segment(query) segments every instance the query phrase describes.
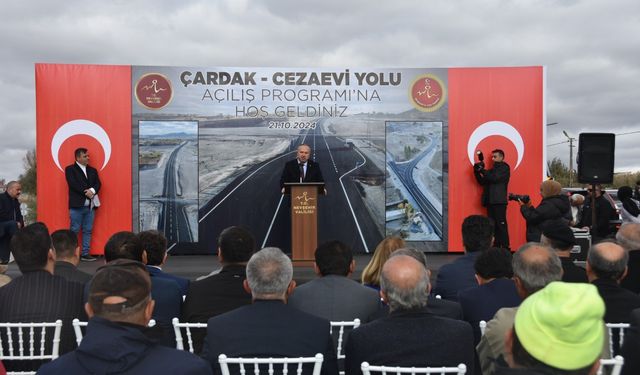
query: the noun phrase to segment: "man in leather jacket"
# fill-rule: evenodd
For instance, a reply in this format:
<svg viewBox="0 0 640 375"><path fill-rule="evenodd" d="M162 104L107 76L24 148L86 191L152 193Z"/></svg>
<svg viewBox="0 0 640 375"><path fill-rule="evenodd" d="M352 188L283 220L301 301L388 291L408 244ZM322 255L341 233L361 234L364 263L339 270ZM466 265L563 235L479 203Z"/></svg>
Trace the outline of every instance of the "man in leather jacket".
<svg viewBox="0 0 640 375"><path fill-rule="evenodd" d="M507 197L507 187L510 177L510 167L504 160L504 151L495 148L492 152L493 168L486 170L484 162L474 163L474 174L476 179L483 187L482 202L483 206L487 208L487 215L494 220L495 229L494 234L495 239L494 246L510 249L509 240L508 227L506 219Z"/></svg>

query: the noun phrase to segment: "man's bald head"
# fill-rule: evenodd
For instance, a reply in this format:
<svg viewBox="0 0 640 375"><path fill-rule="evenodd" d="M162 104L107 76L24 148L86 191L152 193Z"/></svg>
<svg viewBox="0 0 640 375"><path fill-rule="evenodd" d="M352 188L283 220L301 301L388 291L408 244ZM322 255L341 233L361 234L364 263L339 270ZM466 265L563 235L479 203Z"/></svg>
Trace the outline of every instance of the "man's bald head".
<svg viewBox="0 0 640 375"><path fill-rule="evenodd" d="M383 267L381 275L381 294L389 306L391 311L399 310L406 310L420 308L426 305L428 294L430 290L430 286L428 273L424 265L412 257L405 255L401 255L393 257L386 261Z"/></svg>
<svg viewBox="0 0 640 375"><path fill-rule="evenodd" d="M624 247L627 251L636 250L640 250L640 223L628 223L621 226L616 235L616 240L620 246Z"/></svg>
<svg viewBox="0 0 640 375"><path fill-rule="evenodd" d="M518 280L517 284L522 288L521 295L525 297L543 288L552 281L560 281L562 277L562 267L561 262L558 256L553 250L546 246L534 242L530 242L519 248L517 252L513 254L512 262L514 277Z"/></svg>
<svg viewBox="0 0 640 375"><path fill-rule="evenodd" d="M618 281L625 276L628 259L628 252L621 246L613 242L600 242L590 248L587 260L587 270L591 281L598 278L607 279Z"/></svg>

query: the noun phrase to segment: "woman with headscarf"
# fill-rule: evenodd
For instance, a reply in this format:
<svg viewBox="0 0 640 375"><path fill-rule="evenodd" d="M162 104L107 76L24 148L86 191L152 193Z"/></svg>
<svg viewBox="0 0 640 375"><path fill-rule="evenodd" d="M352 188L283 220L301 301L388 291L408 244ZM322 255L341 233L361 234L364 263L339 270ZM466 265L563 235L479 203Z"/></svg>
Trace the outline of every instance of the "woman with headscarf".
<svg viewBox="0 0 640 375"><path fill-rule="evenodd" d="M540 187L540 193L542 197L542 202L535 208L533 207L530 200L526 203L519 200L521 214L526 221L527 231L526 236L527 242L539 242L541 235L541 228L547 225L568 225L573 220L569 200L567 195L562 194L560 183L554 180L545 180Z"/></svg>
<svg viewBox="0 0 640 375"><path fill-rule="evenodd" d="M637 204L632 198L633 194L632 188L628 186L623 186L618 189L617 195L618 199L622 204L622 208L620 212L623 223L640 223L640 209Z"/></svg>

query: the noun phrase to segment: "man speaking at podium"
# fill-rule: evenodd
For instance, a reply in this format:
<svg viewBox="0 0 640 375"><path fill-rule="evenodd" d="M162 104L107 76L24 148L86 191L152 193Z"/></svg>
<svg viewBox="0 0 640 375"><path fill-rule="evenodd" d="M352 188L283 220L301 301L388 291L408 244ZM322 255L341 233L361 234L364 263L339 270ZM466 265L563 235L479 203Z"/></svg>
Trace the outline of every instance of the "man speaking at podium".
<svg viewBox="0 0 640 375"><path fill-rule="evenodd" d="M319 164L311 160L310 159L311 149L310 145L302 144L297 147L296 159L290 161L285 164L280 180L281 192L285 193L285 183L308 182L324 182L324 181Z"/></svg>

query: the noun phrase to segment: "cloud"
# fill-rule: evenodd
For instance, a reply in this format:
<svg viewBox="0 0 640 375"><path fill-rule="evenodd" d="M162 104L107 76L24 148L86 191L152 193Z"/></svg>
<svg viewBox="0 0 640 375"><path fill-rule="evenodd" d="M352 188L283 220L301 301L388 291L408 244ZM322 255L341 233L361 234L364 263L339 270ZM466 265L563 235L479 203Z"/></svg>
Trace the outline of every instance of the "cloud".
<svg viewBox="0 0 640 375"><path fill-rule="evenodd" d="M637 63L640 44L639 1L621 0L614 3L588 0L563 0L409 1L373 2L361 0L309 2L268 0L180 1L162 0L90 2L77 0L58 2L37 0L5 3L0 18L0 114L0 159L0 177L15 178L22 172L22 156L35 145L34 62L186 66L306 66L426 67L547 65L547 120L560 124L547 128L548 144L564 141L563 129L575 137L583 130L620 133L640 130L637 109L640 98L640 67ZM618 136L616 170L640 170L640 160L635 155L640 133ZM568 146L549 146L548 157L556 156L568 163Z"/></svg>

